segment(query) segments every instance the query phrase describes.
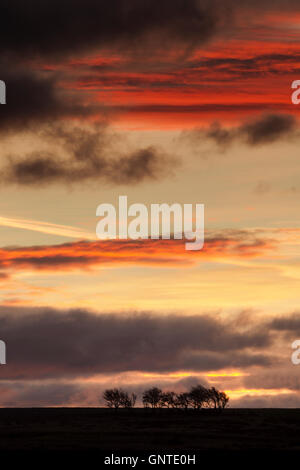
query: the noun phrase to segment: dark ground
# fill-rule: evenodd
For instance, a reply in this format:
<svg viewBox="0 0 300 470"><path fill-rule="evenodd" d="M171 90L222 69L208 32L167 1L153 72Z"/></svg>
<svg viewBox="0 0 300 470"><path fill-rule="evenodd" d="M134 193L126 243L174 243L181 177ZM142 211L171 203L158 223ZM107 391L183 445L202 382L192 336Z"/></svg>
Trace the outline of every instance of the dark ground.
<svg viewBox="0 0 300 470"><path fill-rule="evenodd" d="M77 455L98 455L100 465L103 461L102 455L138 455L150 453L173 453L180 454L188 452L203 456L207 454L213 458L239 456L253 458L264 453L278 457L300 454L300 409L228 409L219 414L213 410L194 411L168 410L146 410L142 409L126 410L118 410L82 408L37 408L33 409L0 409L0 456L8 452L12 457L29 458L42 454L52 456L67 453L72 459Z"/></svg>

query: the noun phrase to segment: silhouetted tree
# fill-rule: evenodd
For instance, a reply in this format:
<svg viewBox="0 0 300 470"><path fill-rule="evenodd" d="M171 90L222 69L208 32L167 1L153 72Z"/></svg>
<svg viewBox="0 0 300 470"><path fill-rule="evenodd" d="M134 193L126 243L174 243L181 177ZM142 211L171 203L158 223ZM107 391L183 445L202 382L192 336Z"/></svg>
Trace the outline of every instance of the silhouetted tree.
<svg viewBox="0 0 300 470"><path fill-rule="evenodd" d="M137 395L134 393L133 393L129 395L127 392L121 391L120 403L123 408L132 408L135 406Z"/></svg>
<svg viewBox="0 0 300 470"><path fill-rule="evenodd" d="M143 403L146 408L150 406L153 408L157 408L160 404L162 395L162 390L156 387L154 387L147 390L143 393Z"/></svg>
<svg viewBox="0 0 300 470"><path fill-rule="evenodd" d="M183 393L177 394L176 399L178 409L179 408L187 409L190 403L190 399L188 391Z"/></svg>
<svg viewBox="0 0 300 470"><path fill-rule="evenodd" d="M106 404L109 408L113 408L118 409L120 406L120 390L116 388L112 389L109 389L104 391L103 395L104 401L105 399Z"/></svg>
<svg viewBox="0 0 300 470"><path fill-rule="evenodd" d="M162 407L171 408L179 408L187 410L190 406L195 409L210 408L221 410L225 408L228 405L229 399L225 392L218 391L214 386L208 389L199 384L191 388L190 392L185 392L177 394L173 391L168 391L164 392L160 389L155 387L145 390L142 397L143 404L145 408L149 407L154 408ZM137 396L134 392L130 394L121 388L106 389L103 394L103 396L107 406L110 408L133 408L135 405Z"/></svg>
<svg viewBox="0 0 300 470"><path fill-rule="evenodd" d="M209 391L210 400L212 404L215 409L218 408L219 393L218 390L215 389L215 387L211 387L208 391Z"/></svg>
<svg viewBox="0 0 300 470"><path fill-rule="evenodd" d="M104 391L103 396L107 406L110 408L116 408L114 409L123 408L130 408L134 407L136 400L137 396L133 393L130 395L125 391L120 388L120 389L115 388L113 389L109 389Z"/></svg>
<svg viewBox="0 0 300 470"><path fill-rule="evenodd" d="M202 397L203 401L201 407L206 407L218 409L223 409L227 406L229 399L225 392L221 392L219 391L214 387L207 389L206 390L203 386L202 389L202 393L198 393L200 392L199 387L201 387L202 386L196 386L190 393L190 395L194 396L194 398L198 399L198 394ZM197 388L198 392L195 391L195 388ZM197 406L193 407L197 408Z"/></svg>
<svg viewBox="0 0 300 470"><path fill-rule="evenodd" d="M196 409L201 409L204 405L208 406L209 397L209 393L207 389L201 385L198 385L193 387L189 393L189 400L192 407Z"/></svg>
<svg viewBox="0 0 300 470"><path fill-rule="evenodd" d="M163 407L172 408L176 408L177 406L177 396L175 392L171 391L166 391L168 392L163 392L161 395L160 402L160 406Z"/></svg>
<svg viewBox="0 0 300 470"><path fill-rule="evenodd" d="M209 391L210 398L212 401L214 405L214 408L223 409L226 407L229 401L229 397L227 396L225 392L221 392L212 387Z"/></svg>

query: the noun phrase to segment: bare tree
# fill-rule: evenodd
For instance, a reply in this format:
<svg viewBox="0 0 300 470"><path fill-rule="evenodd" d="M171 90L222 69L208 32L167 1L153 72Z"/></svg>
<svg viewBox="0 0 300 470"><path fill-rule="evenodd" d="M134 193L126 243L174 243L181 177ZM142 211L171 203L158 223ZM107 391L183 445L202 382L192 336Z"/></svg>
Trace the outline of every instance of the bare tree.
<svg viewBox="0 0 300 470"><path fill-rule="evenodd" d="M189 393L189 397L191 406L195 409L200 409L204 407L204 406L208 406L209 397L209 393L207 389L201 385L198 385L193 387Z"/></svg>
<svg viewBox="0 0 300 470"><path fill-rule="evenodd" d="M214 386L208 389L199 384L193 387L190 391L177 394L175 392L171 391L162 392L162 390L156 387L151 388L144 391L142 399L145 408L151 407L152 408L164 407L169 408L179 408L187 410L190 406L195 409L212 408L220 410L224 409L228 405L229 399L225 392L218 391ZM133 408L136 402L137 396L134 392L130 394L121 388L106 389L103 394L103 397L108 407L117 409L120 408Z"/></svg>
<svg viewBox="0 0 300 470"><path fill-rule="evenodd" d="M121 391L121 395L120 399L121 405L123 408L132 408L135 406L137 395L134 393L133 392L130 396L127 392Z"/></svg>
<svg viewBox="0 0 300 470"><path fill-rule="evenodd" d="M105 399L106 404L109 408L113 408L118 409L120 406L120 390L116 388L112 389L108 389L104 391L103 396L104 401Z"/></svg>
<svg viewBox="0 0 300 470"><path fill-rule="evenodd" d="M190 403L190 399L189 394L188 392L182 392L184 393L177 394L176 399L177 407L179 408L186 409L184 410L188 409Z"/></svg>
<svg viewBox="0 0 300 470"><path fill-rule="evenodd" d="M143 393L143 403L145 408L149 407L156 408L160 405L162 394L162 390L156 387L152 388L147 390Z"/></svg>
<svg viewBox="0 0 300 470"><path fill-rule="evenodd" d="M166 391L168 392L164 392L161 394L160 405L161 407L174 408L178 407L177 406L177 396L175 392L171 391Z"/></svg>
<svg viewBox="0 0 300 470"><path fill-rule="evenodd" d="M137 396L133 393L130 395L125 391L120 388L121 389L115 388L113 389L109 389L104 391L103 396L107 406L110 408L116 408L114 409L123 408L130 408L134 407L136 400Z"/></svg>
<svg viewBox="0 0 300 470"><path fill-rule="evenodd" d="M208 390L209 394L209 398L211 402L212 402L215 409L224 409L227 405L229 401L229 397L227 396L225 392L220 392L213 387Z"/></svg>
<svg viewBox="0 0 300 470"><path fill-rule="evenodd" d="M209 394L210 400L212 404L215 409L218 407L218 396L219 392L214 388L216 387L212 387L208 390L209 392Z"/></svg>
<svg viewBox="0 0 300 470"><path fill-rule="evenodd" d="M229 398L225 392L219 392L219 408L223 409L227 407L229 400Z"/></svg>

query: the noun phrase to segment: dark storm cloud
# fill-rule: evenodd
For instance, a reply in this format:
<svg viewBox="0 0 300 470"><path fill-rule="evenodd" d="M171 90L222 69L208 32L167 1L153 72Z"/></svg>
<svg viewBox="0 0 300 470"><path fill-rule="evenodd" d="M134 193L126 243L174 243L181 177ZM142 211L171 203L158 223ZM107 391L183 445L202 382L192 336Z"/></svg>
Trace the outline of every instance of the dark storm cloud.
<svg viewBox="0 0 300 470"><path fill-rule="evenodd" d="M111 47L122 49L135 50L146 46L150 48L154 45L161 50L168 46L174 47L178 42L186 47L194 46L208 39L217 30L219 22L224 22L225 8L218 4L219 8L205 0L161 0L159 3L153 0L104 0L54 0L50 1L30 0L23 2L16 0L2 0L0 7L1 26L0 35L0 54L10 54L23 57L60 57L88 50L89 53L96 49Z"/></svg>
<svg viewBox="0 0 300 470"><path fill-rule="evenodd" d="M153 55L153 48L163 50L167 47L182 47L189 48L197 46L216 34L224 31L233 30L236 24L236 16L248 10L265 11L286 9L286 11L299 10L299 2L282 0L272 1L268 0L260 1L245 0L238 2L231 0L159 0L129 0L54 0L50 1L30 0L23 2L16 0L2 0L0 7L1 26L0 37L0 54L9 54L21 57L61 57L88 50L90 52L104 48L124 49L130 52L147 47Z"/></svg>
<svg viewBox="0 0 300 470"><path fill-rule="evenodd" d="M181 44L184 48L197 46L216 32L226 22L231 15L234 5L231 1L226 2L199 0L163 0L159 3L154 0L114 0L110 2L98 0L54 0L50 2L31 0L25 3L17 0L2 0L0 7L0 16L2 23L0 34L0 61L1 79L7 83L7 105L0 109L0 132L15 129L27 129L34 124L53 119L68 117L82 117L109 112L100 105L95 105L85 95L85 103L76 91L63 90L62 84L71 79L66 74L50 72L46 62L58 58L65 60L67 55L78 53L89 54L102 48L109 47L117 54L119 48L127 50L138 64L144 64L155 56L161 57L169 44L172 49L178 50L177 43ZM136 50L145 46L149 48L149 53L138 57ZM137 78L128 78L130 86L144 86ZM183 107L179 112L201 112L201 108ZM136 112L151 112L151 108L147 108L137 107ZM215 62L201 64L209 69ZM164 106L156 108L157 113L164 111ZM165 111L170 112L177 112L175 107ZM161 86L160 80L151 86ZM110 111L128 111L121 108ZM175 85L178 85L178 77L175 77ZM150 86L148 77L145 85ZM100 80L107 80L103 75ZM174 80L168 83L171 87ZM86 81L83 77L81 85ZM108 78L112 83L114 78ZM76 73L73 69L73 78Z"/></svg>
<svg viewBox="0 0 300 470"><path fill-rule="evenodd" d="M74 184L94 181L97 182L101 181L111 184L135 184L147 180L154 180L172 173L172 167L176 166L175 159L168 156L154 146L121 152L115 148L114 144L118 139L114 134L110 134L106 126L97 125L87 128L77 126L72 127L61 124L40 128L39 133L41 137L48 141L53 151L34 151L23 156L17 155L8 155L0 173L0 183L5 184L15 183L19 185L34 186L43 186L56 183Z"/></svg>
<svg viewBox="0 0 300 470"><path fill-rule="evenodd" d="M73 117L78 118L87 117L105 112L101 105L88 104L84 104L79 94L74 94L65 90L58 86L59 77L57 75L45 72L39 73L32 71L26 71L17 67L14 71L7 72L1 69L1 79L5 80L7 91L7 102L5 106L1 106L0 111L0 133L12 132L18 130L30 130L38 124L54 120Z"/></svg>
<svg viewBox="0 0 300 470"><path fill-rule="evenodd" d="M217 123L210 126L209 129L196 129L192 131L187 131L183 132L182 137L189 140L193 143L200 144L207 140L212 141L225 150L231 144L237 141L242 142L250 146L256 146L276 142L289 137L299 137L299 132L296 119L290 114L265 114L258 117L239 126L231 128L226 128Z"/></svg>
<svg viewBox="0 0 300 470"><path fill-rule="evenodd" d="M94 314L83 310L59 311L52 309L34 308L30 309L1 307L0 314L1 338L7 343L7 366L1 372L2 379L10 379L83 376L98 373L113 373L129 371L145 371L168 372L179 370L187 370L202 371L232 366L236 367L258 365L268 365L273 361L262 351L268 346L270 341L268 333L250 327L241 331L225 321L211 315L191 316L178 315L158 316L146 313L134 314Z"/></svg>

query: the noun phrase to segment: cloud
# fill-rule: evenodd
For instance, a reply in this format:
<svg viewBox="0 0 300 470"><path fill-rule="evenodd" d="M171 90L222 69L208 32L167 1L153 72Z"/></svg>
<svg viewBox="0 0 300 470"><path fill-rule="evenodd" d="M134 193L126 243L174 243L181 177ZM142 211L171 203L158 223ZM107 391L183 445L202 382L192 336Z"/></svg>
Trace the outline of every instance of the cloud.
<svg viewBox="0 0 300 470"><path fill-rule="evenodd" d="M140 375L133 383L129 374L117 374L98 379L85 381L80 379L63 381L63 379L54 381L51 379L43 381L3 380L0 383L0 405L6 407L27 407L46 406L106 406L102 396L105 389L115 387L121 387L130 393L134 392L138 395L136 406L142 406L142 396L143 392L146 388L155 386L165 390L171 390L179 392L190 390L191 387L199 383L199 376L191 376L187 378L177 380L165 379L141 379ZM208 386L205 377L200 377L201 385Z"/></svg>
<svg viewBox="0 0 300 470"><path fill-rule="evenodd" d="M154 147L150 147L138 150L114 160L109 160L104 158L100 155L93 159L89 153L85 154L85 160L79 161L75 159L72 153L71 158L59 161L55 155L47 152L34 152L19 160L11 156L8 158L9 162L0 173L0 180L3 185L14 184L25 186L45 187L45 185L56 184L60 183L71 184L81 183L93 181L98 182L102 180L107 184L117 185L118 184L136 184L148 179L153 180L158 179L164 175L169 167L168 159Z"/></svg>
<svg viewBox="0 0 300 470"><path fill-rule="evenodd" d="M81 239L85 239L96 240L96 234L88 232L82 229L70 226L63 225L33 220L27 219L14 218L0 217L0 226L10 227L54 235L71 238ZM1 272L0 277L1 279Z"/></svg>
<svg viewBox="0 0 300 470"><path fill-rule="evenodd" d="M165 79L165 72L158 81L156 72L152 76L157 78L151 85L151 73L142 77L132 75L133 62L145 67L148 61L154 60L161 62L162 56L169 46L171 51L170 60L174 62L174 54L183 49L195 48L221 30L232 27L232 11L236 9L232 2L209 2L205 0L163 0L159 5L153 0L139 1L115 0L108 2L97 0L72 0L52 1L43 6L36 0L31 0L31 8L27 8L17 0L10 2L5 0L0 7L0 13L3 24L0 34L0 57L1 79L7 83L7 105L0 109L0 132L16 129L28 129L35 124L51 120L75 117L80 118L93 116L101 116L116 112L153 113L196 113L218 111L230 111L230 106L214 104L195 105L143 104L111 107L97 104L93 92L86 88L84 94L80 93L87 78L85 71L80 78L80 71L85 70L84 63L74 61L71 73L66 64L68 55L84 54L80 57L91 58L92 54L109 48L109 57L118 57L125 68L124 49L131 55L130 74L126 79L123 73L110 77L101 71L98 87L103 88L103 81L108 81L110 85L118 85L118 80L122 80L122 85L142 87L161 86ZM203 58L200 63L201 83L203 87L203 69L208 70L219 65L218 61L227 60L230 67L237 62L237 67L245 68L238 58ZM181 83L188 83L185 78L175 73L171 73L166 83L168 87L177 86ZM195 62L187 61L189 75L196 66L195 75L190 86L199 80L199 60ZM261 109L262 103L245 104L240 110ZM262 56L267 61L281 60L281 55ZM138 55L137 50L146 48L149 52ZM74 81L74 76L78 78L79 86ZM55 59L61 59L61 63L57 64ZM59 11L60 21L56 20ZM173 63L171 72L175 72ZM12 28L16 34L11 35Z"/></svg>
<svg viewBox="0 0 300 470"><path fill-rule="evenodd" d="M212 141L225 151L233 142L240 141L249 146L257 146L265 144L270 144L288 138L299 137L299 133L296 119L290 114L264 114L239 126L231 128L222 127L219 123L214 123L207 129L196 129L192 131L185 131L182 135L184 139L188 139L194 143L200 144L206 141Z"/></svg>
<svg viewBox="0 0 300 470"><path fill-rule="evenodd" d="M294 312L294 313L275 318L270 322L269 326L272 330L279 331L280 331L289 335L292 333L296 340L296 335L300 335L300 313L298 312Z"/></svg>
<svg viewBox="0 0 300 470"><path fill-rule="evenodd" d="M0 282L3 281L5 281L9 279L10 277L7 273L3 272L0 272Z"/></svg>
<svg viewBox="0 0 300 470"><path fill-rule="evenodd" d="M271 396L266 393L265 395L257 396L253 396L245 394L245 396L241 398L237 399L231 398L230 403L231 407L238 408L300 408L300 398L298 394L290 393L280 393L276 396L272 395Z"/></svg>
<svg viewBox="0 0 300 470"><path fill-rule="evenodd" d="M1 337L7 344L7 366L1 370L1 379L32 379L58 377L75 377L131 371L166 372L181 370L198 371L215 370L227 367L247 367L255 365L269 365L273 360L263 351L271 344L268 332L249 326L248 330L236 328L216 316L204 314L200 315L172 315L160 316L149 313L108 313L94 314L85 310L60 311L48 308L35 308L1 307L0 312Z"/></svg>
<svg viewBox="0 0 300 470"><path fill-rule="evenodd" d="M276 373L273 371L261 370L248 376L244 378L244 386L247 388L257 389L272 390L278 390L287 389L293 392L300 392L300 382L299 371L298 367L291 363L290 359L292 348L290 348L288 352L289 357L285 358L282 364L278 364L276 369Z"/></svg>
<svg viewBox="0 0 300 470"><path fill-rule="evenodd" d="M30 7L17 0L2 0L0 10L2 25L0 36L0 54L8 54L19 57L63 57L88 51L89 53L103 49L124 50L131 53L146 49L153 54L158 49L162 52L168 47L174 49L196 47L216 35L233 31L239 24L238 20L239 14L245 21L245 14L251 10L263 12L300 10L296 0L287 3L286 0L256 2L249 0L244 0L238 3L233 0L220 1L216 0L161 0L159 4L154 0L130 0L112 0L108 2L101 0L54 0L42 4L37 0L31 0Z"/></svg>
<svg viewBox="0 0 300 470"><path fill-rule="evenodd" d="M137 393L137 401L136 406L142 406L142 395L145 389L154 386L161 388L163 390L172 390L177 392L188 391L192 386L197 385L200 380L201 385L209 386L205 376L191 376L180 379L165 377L156 378L152 377L146 377L144 373L133 376L132 372L122 374L111 374L86 380L84 379L59 380L47 379L42 381L12 380L2 380L0 383L0 406L9 407L63 406L105 406L102 396L105 389L115 387L122 387L130 393Z"/></svg>
<svg viewBox="0 0 300 470"><path fill-rule="evenodd" d="M272 187L270 183L268 181L264 180L260 180L256 185L254 189L254 193L258 194L259 195L263 195L269 192L271 192L270 191Z"/></svg>
<svg viewBox="0 0 300 470"><path fill-rule="evenodd" d="M123 112L138 114L152 114L156 113L163 114L197 114L228 113L235 113L240 112L246 114L253 112L261 111L268 108L271 112L277 109L281 109L285 106L274 103L269 103L253 102L251 103L217 103L183 104L147 104L121 105L111 106L110 109L116 112ZM218 125L213 125L211 129L213 130ZM203 129L198 129L198 131L203 131ZM199 136L202 136L199 132Z"/></svg>
<svg viewBox="0 0 300 470"><path fill-rule="evenodd" d="M58 380L54 381L50 379L43 382L37 381L15 380L2 380L0 384L0 405L6 407L67 406L92 407L105 405L102 394L105 389L115 387L121 387L130 393L134 392L138 395L137 406L142 406L141 399L144 390L153 386L161 388L163 390L172 390L178 393L190 390L192 386L199 384L206 386L211 386L206 381L204 377L194 376L179 380L165 380L153 379L141 381L140 377L135 383L119 375L113 375L100 382L91 380L87 381L81 380L68 381ZM265 394L253 395L245 393L244 397L238 398L230 397L230 408L299 408L300 404L300 398L298 394L291 392L286 392L278 391L277 395L271 394L270 395L266 389Z"/></svg>
<svg viewBox="0 0 300 470"><path fill-rule="evenodd" d="M222 260L222 261L257 257L266 255L270 248L274 249L275 242L269 239L258 238L252 232L242 231L224 231L224 234L213 234L206 236L204 247L202 251L185 251L185 239L133 240L122 240L82 241L53 245L25 247L10 247L0 249L0 269L41 270L65 270L86 269L108 265L133 264L166 266L175 265L179 266L209 260Z"/></svg>
<svg viewBox="0 0 300 470"><path fill-rule="evenodd" d="M91 116L98 115L104 112L104 107L99 104L87 103L87 97L85 97L85 103L79 94L72 93L58 86L60 77L54 73L46 72L37 72L28 66L26 71L24 66L13 66L1 62L2 73L0 78L5 81L7 89L7 105L0 107L0 130L1 134L20 130L27 131L44 123L66 118L85 118ZM9 67L8 71L5 69Z"/></svg>
<svg viewBox="0 0 300 470"><path fill-rule="evenodd" d="M220 57L209 57L209 51L201 51L201 57L192 58L188 57L179 63L178 57L171 56L160 61L159 65L151 63L152 56L141 61L133 57L124 59L120 57L113 60L95 58L78 61L71 61L65 68L72 73L73 83L82 90L88 91L90 90L117 89L121 88L128 91L137 90L141 92L163 91L167 90L174 93L180 89L184 94L187 89L202 92L205 86L208 93L213 87L219 90L221 81L225 88L234 81L238 82L241 89L245 79L254 79L259 87L258 79L267 77L294 76L300 72L299 66L300 54L278 53L263 54L245 49L240 57L234 57L233 52L229 49L226 56L223 50ZM260 107L260 111L266 110L265 106L272 104L276 107L279 103L274 99L273 103L262 102L253 104ZM175 112L182 107L183 111L188 108L178 103L177 108L173 103L173 107L169 110ZM209 109L198 102L198 107L190 106L191 113L196 109ZM243 103L250 110L251 103ZM154 104L149 104L151 110L155 110ZM135 112L140 112L138 107ZM242 103L238 103L242 109Z"/></svg>
<svg viewBox="0 0 300 470"><path fill-rule="evenodd" d="M297 401L300 384L296 368L285 354L285 343L280 341L280 325L275 322L282 317L256 319L255 324L252 317L242 311L235 320L221 315L202 312L197 315L178 314L162 315L147 312L97 313L82 309L64 310L40 307L0 307L1 338L6 341L8 358L7 365L1 371L0 403L5 406L24 406L97 405L102 392L106 387L119 386L141 393L147 386L158 386L165 390L185 391L197 383L216 386L222 389L244 392L243 398L231 398L232 406L243 407L268 406L293 406ZM239 377L205 375L208 371L240 370L248 373ZM187 377L178 377L178 371L189 373Z"/></svg>
<svg viewBox="0 0 300 470"><path fill-rule="evenodd" d="M55 58L87 51L90 53L105 48L110 48L135 51L155 46L161 50L175 46L190 47L200 44L213 35L226 12L219 3L218 9L206 1L186 0L162 0L159 5L154 0L145 0L141 2L137 0L113 0L109 2L101 0L53 0L44 4L36 0L31 0L30 7L16 0L3 0L0 9L0 14L3 26L0 33L0 54L9 54L20 57L34 57L38 56Z"/></svg>
<svg viewBox="0 0 300 470"><path fill-rule="evenodd" d="M241 135L246 137L247 143L250 145L257 145L267 143L271 143L290 135L296 128L296 120L293 116L289 115L275 114L269 114L262 117L256 121L249 122L240 127L238 131Z"/></svg>
<svg viewBox="0 0 300 470"><path fill-rule="evenodd" d="M0 385L0 400L1 406L8 407L25 407L48 406L67 406L72 405L72 398L81 393L82 395L82 387L75 383L59 383L55 382L49 383L34 383L18 381L3 381Z"/></svg>
<svg viewBox="0 0 300 470"><path fill-rule="evenodd" d="M139 149L119 150L118 145L118 137L114 134L109 132L106 125L97 123L90 126L81 126L62 123L39 127L35 132L50 145L50 150L35 150L23 156L9 154L6 158L6 162L0 171L0 183L5 184L16 184L26 186L42 186L59 183L72 184L95 181L96 182L103 181L109 184L136 184L146 180L155 180L170 174L172 167L176 167L178 162L154 146L147 147Z"/></svg>

